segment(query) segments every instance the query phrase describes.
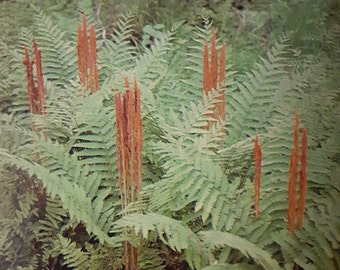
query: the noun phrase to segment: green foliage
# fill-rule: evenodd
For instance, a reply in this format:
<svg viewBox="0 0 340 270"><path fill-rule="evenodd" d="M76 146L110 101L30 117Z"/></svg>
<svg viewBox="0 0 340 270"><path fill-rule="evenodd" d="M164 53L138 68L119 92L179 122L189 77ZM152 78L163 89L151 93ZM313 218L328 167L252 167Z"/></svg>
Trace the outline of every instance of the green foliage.
<svg viewBox="0 0 340 270"><path fill-rule="evenodd" d="M26 16L22 15L10 29L5 17L0 19L5 35L0 41L0 94L0 189L2 193L0 220L0 269L43 269L53 266L68 269L123 269L123 240L141 246L139 264L142 269L252 269L292 269L295 263L304 269L337 269L340 264L340 216L336 208L340 203L339 160L339 144L340 128L337 122L339 114L339 24L325 31L324 27L333 21L320 1L310 6L304 0L300 7L298 1L274 1L267 9L261 0L241 11L230 8L233 1L162 1L145 1L145 17L132 11L115 18L114 31L101 23L99 14L106 14L107 1L83 2L65 1L45 8L52 16L30 5ZM143 154L143 186L140 205L142 213L129 214L136 206L130 205L122 216L117 185L114 92L122 90L125 76L136 79L141 90L144 141ZM295 110L299 112L301 126L308 129L308 188L304 224L292 237L287 229L287 197L290 150L292 146L293 119ZM214 90L204 98L202 94L202 50L204 40L209 40L212 27L218 25L217 36L227 43L226 122L217 123L207 130L207 116L219 99L219 92ZM73 6L86 13L96 25L100 85L97 93L84 93L78 79L76 51L76 27L80 15L68 12L58 15L62 5ZM31 51L34 38L42 53L43 69L46 89L46 115L29 115L22 51L25 46ZM254 219L253 157L253 136L258 133L263 152L260 206L261 217ZM200 8L204 3L206 9L180 14L174 19L175 10L192 5ZM304 20L293 28L295 12L305 7ZM0 6L5 12L18 9L16 5L5 1ZM139 237L126 237L121 233L127 225ZM267 29L283 22L283 28ZM155 25L144 25L145 20L159 23ZM72 29L65 33L67 21ZM54 24L65 18L61 26ZM121 2L116 8L125 8Z"/></svg>

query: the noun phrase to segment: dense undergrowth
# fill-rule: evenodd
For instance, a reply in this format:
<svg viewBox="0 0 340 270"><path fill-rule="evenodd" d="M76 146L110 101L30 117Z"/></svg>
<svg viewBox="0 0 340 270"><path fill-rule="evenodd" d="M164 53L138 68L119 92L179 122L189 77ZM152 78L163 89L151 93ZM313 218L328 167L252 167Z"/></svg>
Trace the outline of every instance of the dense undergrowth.
<svg viewBox="0 0 340 270"><path fill-rule="evenodd" d="M340 215L336 208L340 203L339 87L340 47L339 5L337 1L244 1L155 1L57 1L18 1L1 1L0 74L0 189L2 197L0 204L0 269L134 269L125 258L134 254L140 269L340 269ZM289 223L292 196L288 196L292 175L291 149L302 152L301 139L296 143L294 133L307 134L307 189L302 226ZM82 19L82 13L86 14L88 25L94 25L97 51L98 85L92 88L81 79L77 28ZM46 90L43 103L37 101L33 111L27 90L27 60L24 65L24 47L33 60L33 73L38 61L36 45L41 53L43 83ZM219 84L205 93L207 73L204 43L212 54L214 41L220 58ZM262 150L260 192L255 192L254 175L260 168L254 164L253 150L256 133ZM135 174L142 172L141 181L130 200L126 199L125 178ZM133 103L133 109L125 107L131 97L126 97L129 82L134 91L140 90L140 102ZM127 143L128 134L136 132L143 141ZM42 81L36 75L29 84L35 92ZM136 157L125 167L118 163L130 154ZM297 185L294 197L298 201L303 188ZM141 116L141 127L138 121L129 114L130 110ZM83 70L90 79L94 65ZM126 134L120 128L128 121ZM255 208L257 195L259 200L259 212ZM295 121L296 114L299 118L299 130ZM136 164L140 153L142 164ZM221 52L225 47L225 62ZM212 68L213 56L208 61ZM120 97L123 103L117 108ZM212 38L216 28L216 40Z"/></svg>

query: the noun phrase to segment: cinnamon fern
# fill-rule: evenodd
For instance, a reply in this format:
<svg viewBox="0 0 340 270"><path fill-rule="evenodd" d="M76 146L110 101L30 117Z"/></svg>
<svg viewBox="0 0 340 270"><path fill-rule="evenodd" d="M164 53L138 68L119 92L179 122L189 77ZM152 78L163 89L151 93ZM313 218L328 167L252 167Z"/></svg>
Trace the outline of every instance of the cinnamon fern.
<svg viewBox="0 0 340 270"><path fill-rule="evenodd" d="M74 29L66 34L42 9L34 9L33 26L23 28L14 49L1 42L11 65L5 67L0 63L0 88L12 101L3 108L0 115L0 186L4 200L0 204L3 210L0 214L0 269L57 269L127 269L133 258L133 267L141 269L281 269L338 269L340 264L340 216L336 208L340 203L339 160L339 91L336 74L340 61L326 62L336 54L334 45L336 32L325 37L325 48L331 52L317 57L299 49L294 42L294 32L282 33L246 71L238 70L231 60L230 53L237 53L218 27L208 17L199 28L189 25L185 21L145 28L146 42L136 42L136 14L130 10L116 24L112 36L101 35L95 16L85 9L74 15ZM41 68L46 90L45 97L35 104L44 107L44 113L31 113L27 82L34 41L41 52ZM89 17L91 51L85 51L87 35L83 14ZM135 186L136 195L130 200L123 200L130 190L122 187L128 183ZM92 55L92 65L87 66L79 60L86 55ZM290 166L291 148L298 163L295 171ZM137 81L132 95L127 82ZM36 191L40 184L47 196L41 196ZM138 102L129 109L127 104L138 96ZM295 112L299 113L299 130L294 118ZM77 37L77 24L82 24L78 32L83 39ZM128 252L127 247L139 252ZM300 179L293 185L293 178ZM291 204L293 196L297 204ZM81 91L88 87L91 91Z"/></svg>

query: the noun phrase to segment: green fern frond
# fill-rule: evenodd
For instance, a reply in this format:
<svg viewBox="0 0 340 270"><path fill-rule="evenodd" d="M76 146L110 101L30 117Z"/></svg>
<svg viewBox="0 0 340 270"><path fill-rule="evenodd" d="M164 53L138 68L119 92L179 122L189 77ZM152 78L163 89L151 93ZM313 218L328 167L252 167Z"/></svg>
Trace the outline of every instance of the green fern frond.
<svg viewBox="0 0 340 270"><path fill-rule="evenodd" d="M162 215L153 213L147 214L132 214L125 217L117 223L118 227L123 226L133 227L136 234L140 234L143 238L148 239L150 232L155 231L162 242L168 245L174 250L179 252L183 252L185 260L189 263L190 267L198 269L207 264L207 254L198 237L187 227L178 221Z"/></svg>
<svg viewBox="0 0 340 270"><path fill-rule="evenodd" d="M64 260L63 261L63 266L66 266L71 267L74 269L87 269L88 265L89 258L89 254L86 252L81 251L81 247L77 247L76 243L71 241L69 238L66 238L60 235L59 235L57 239L55 239L56 242L51 252L52 257L56 257L62 255Z"/></svg>
<svg viewBox="0 0 340 270"><path fill-rule="evenodd" d="M244 263L239 263L237 264L216 264L212 265L202 268L202 270L223 270L227 269L234 270L245 270L243 269L250 270L258 270L263 269L262 267L255 265L251 265Z"/></svg>
<svg viewBox="0 0 340 270"><path fill-rule="evenodd" d="M166 58L166 55L171 48L171 42L173 38L174 33L170 31L162 34L159 39L155 39L154 43L150 49L146 48L143 48L144 50L140 57L135 61L135 66L131 72L134 74L140 86L142 94L143 102L147 104L155 104L155 96L157 88L163 79L167 77L168 67L168 62Z"/></svg>
<svg viewBox="0 0 340 270"><path fill-rule="evenodd" d="M39 130L44 130L47 134L49 138L65 144L70 143L70 139L75 133L79 125L76 118L77 112L82 105L83 107L84 98L79 95L79 90L82 86L75 84L66 86L62 88L48 82L45 84L48 89L49 93L46 99L46 115L33 115L32 118L35 127Z"/></svg>
<svg viewBox="0 0 340 270"><path fill-rule="evenodd" d="M58 25L54 24L50 17L45 14L42 10L37 9L35 28L35 34L38 45L42 55L42 62L44 77L48 80L55 83L56 85L63 86L68 85L71 80L75 80L77 75L77 71L76 44L64 39L65 34L59 29Z"/></svg>
<svg viewBox="0 0 340 270"><path fill-rule="evenodd" d="M114 120L114 110L113 106L103 106L104 100L100 93L89 96L84 101L75 118L78 126L72 139L73 142L72 147L81 164L88 166L92 172L100 173L103 180L110 180L111 182L106 185L115 186L117 185L111 181L117 176L116 159L115 135Z"/></svg>
<svg viewBox="0 0 340 270"><path fill-rule="evenodd" d="M290 67L287 61L287 53L289 52L288 37L284 37L281 41L276 43L274 47L267 54L267 58L261 58L262 64L258 64L256 68L251 73L247 73L244 79L244 83L238 84L238 90L227 91L226 99L228 104L229 126L229 136L230 142L236 141L245 137L251 136L256 132L264 132L268 126L272 125L272 119L276 113L276 109L290 94L290 83L286 68Z"/></svg>
<svg viewBox="0 0 340 270"><path fill-rule="evenodd" d="M276 260L272 259L272 256L267 252L259 248L255 245L250 242L235 235L229 233L217 231L203 231L199 233L200 238L208 245L212 247L218 247L227 245L240 251L243 255L247 257L251 257L255 262L264 267L264 269L281 269L281 268Z"/></svg>
<svg viewBox="0 0 340 270"><path fill-rule="evenodd" d="M91 201L92 199L91 194L87 194L86 185L80 185L83 183L98 183L99 178L97 174L85 175L82 173L78 173L79 179L76 174L76 180L71 181L66 175L67 171L58 169L54 172L51 172L39 164L30 162L17 156L9 154L6 150L1 150L0 155L7 162L17 166L29 172L30 175L36 175L42 182L52 197L59 196L63 203L63 207L68 210L71 218L78 222L84 221L86 223L86 227L89 233L93 233L97 237L100 242L105 242L113 244L114 240L107 235L107 230L106 233L97 221L101 217L103 208L99 207L100 209L95 209ZM64 159L66 168L71 164L76 165L74 156ZM87 185L89 190L91 191L91 185Z"/></svg>
<svg viewBox="0 0 340 270"><path fill-rule="evenodd" d="M134 25L135 13L128 13L119 20L116 28L110 39L104 39L102 43L98 47L99 53L98 51L99 64L101 67L100 71L101 75L112 76L123 71L132 69L134 65L137 55L135 47L131 43L132 36L134 29Z"/></svg>

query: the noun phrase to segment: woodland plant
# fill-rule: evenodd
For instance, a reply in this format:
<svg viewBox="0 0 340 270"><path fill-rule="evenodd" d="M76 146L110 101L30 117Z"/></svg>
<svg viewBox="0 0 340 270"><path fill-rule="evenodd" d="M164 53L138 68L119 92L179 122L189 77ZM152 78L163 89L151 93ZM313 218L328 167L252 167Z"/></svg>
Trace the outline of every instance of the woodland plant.
<svg viewBox="0 0 340 270"><path fill-rule="evenodd" d="M245 73L231 65L233 46L221 33L230 30L217 28L209 17L203 18L201 27L194 27L184 22L175 22L168 32L166 26L148 32L149 43L134 43L135 13L128 13L120 19L112 36L99 38L101 29L91 12L82 9L78 15L79 27L66 35L41 9L35 9L34 24L22 30L15 49L6 51L11 60L8 75L2 78L1 91L10 88L11 104L1 113L0 140L0 185L4 199L1 203L0 269L304 269L337 269L340 265L340 217L336 208L340 201L338 124L339 104L339 88L335 77L340 61L330 61L326 53L321 57L292 46L292 33L282 33ZM335 30L326 37L324 46L337 55L334 36L340 37L340 31ZM0 66L1 74L9 68Z"/></svg>

